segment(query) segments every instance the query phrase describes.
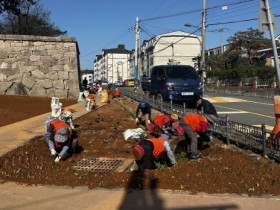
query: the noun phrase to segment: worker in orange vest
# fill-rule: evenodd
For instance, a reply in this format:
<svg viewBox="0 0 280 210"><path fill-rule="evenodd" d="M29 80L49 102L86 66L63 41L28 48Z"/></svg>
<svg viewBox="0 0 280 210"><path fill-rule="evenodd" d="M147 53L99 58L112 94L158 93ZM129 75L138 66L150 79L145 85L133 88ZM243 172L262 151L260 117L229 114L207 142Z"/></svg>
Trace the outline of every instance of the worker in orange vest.
<svg viewBox="0 0 280 210"><path fill-rule="evenodd" d="M148 125L148 129L152 132L159 135L163 133L168 135L171 136L172 136L172 133L169 132L172 130L172 123L179 119L178 115L176 114L162 114L164 115L160 115L154 118L152 122Z"/></svg>
<svg viewBox="0 0 280 210"><path fill-rule="evenodd" d="M176 160L173 151L172 151L168 141L168 136L166 135L162 135L161 137L155 138L150 138L143 140L140 141L136 146L132 148L132 152L136 160L136 163L138 167L138 169L142 170L143 169L155 169L156 167L154 161L155 159L160 157L161 156L166 156L167 154L169 161L168 165L174 165L176 164Z"/></svg>
<svg viewBox="0 0 280 210"><path fill-rule="evenodd" d="M117 87L114 91L113 96L113 98L117 98L120 97L121 94L119 89Z"/></svg>
<svg viewBox="0 0 280 210"><path fill-rule="evenodd" d="M44 138L46 142L47 143L52 156L56 156L55 161L56 162L58 162L63 158L67 156L67 154L71 155L75 152L77 145L77 140L76 136L73 135L71 127L65 122L62 120L58 119L54 119L48 124L47 128L47 132L44 136Z"/></svg>
<svg viewBox="0 0 280 210"><path fill-rule="evenodd" d="M198 143L197 134L198 134L204 139L208 139L208 141L212 140L214 138L211 136L207 136L206 133L207 129L210 124L214 124L213 118L212 120L207 114L208 118L202 115L198 114L186 114L178 121L173 124L174 129L181 135L186 135L187 145L188 143L187 152L190 160L200 159L202 157L201 155L197 153L197 147Z"/></svg>

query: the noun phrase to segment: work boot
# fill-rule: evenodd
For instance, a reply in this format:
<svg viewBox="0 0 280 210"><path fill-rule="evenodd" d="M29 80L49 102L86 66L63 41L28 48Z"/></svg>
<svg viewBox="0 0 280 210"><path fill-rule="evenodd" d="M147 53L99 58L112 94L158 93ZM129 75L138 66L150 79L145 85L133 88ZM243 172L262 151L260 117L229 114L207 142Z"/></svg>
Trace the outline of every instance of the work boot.
<svg viewBox="0 0 280 210"><path fill-rule="evenodd" d="M189 156L189 160L197 160L202 158L203 157L199 154L192 154Z"/></svg>

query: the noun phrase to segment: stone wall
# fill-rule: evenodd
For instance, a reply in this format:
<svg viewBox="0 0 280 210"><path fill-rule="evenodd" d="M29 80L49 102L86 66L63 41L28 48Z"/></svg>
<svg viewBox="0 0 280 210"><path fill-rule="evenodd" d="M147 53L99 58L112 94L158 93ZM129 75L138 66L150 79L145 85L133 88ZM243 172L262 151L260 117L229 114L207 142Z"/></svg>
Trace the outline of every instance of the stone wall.
<svg viewBox="0 0 280 210"><path fill-rule="evenodd" d="M40 36L18 35L0 35L0 95L17 95L40 96L50 97L55 96L61 98L78 97L79 91L79 51L77 42L75 38L61 37L48 37Z"/></svg>

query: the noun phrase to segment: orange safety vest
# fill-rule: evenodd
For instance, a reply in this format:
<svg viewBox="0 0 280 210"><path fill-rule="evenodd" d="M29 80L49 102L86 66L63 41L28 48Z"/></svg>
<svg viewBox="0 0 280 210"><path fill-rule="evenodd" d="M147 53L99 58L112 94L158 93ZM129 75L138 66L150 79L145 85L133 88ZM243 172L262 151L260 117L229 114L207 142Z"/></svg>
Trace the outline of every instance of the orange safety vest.
<svg viewBox="0 0 280 210"><path fill-rule="evenodd" d="M115 90L114 93L115 98L116 97L120 97L120 91L119 90Z"/></svg>
<svg viewBox="0 0 280 210"><path fill-rule="evenodd" d="M101 86L96 86L95 89L95 91L98 91L100 87Z"/></svg>
<svg viewBox="0 0 280 210"><path fill-rule="evenodd" d="M105 90L108 94L109 96L111 94L111 90L107 89Z"/></svg>
<svg viewBox="0 0 280 210"><path fill-rule="evenodd" d="M65 122L61 120L57 119L54 120L49 123L52 124L54 128L54 132L57 133L60 127L61 128L63 126L67 127L69 130L69 136L67 137L70 137L72 132L71 127ZM54 139L54 143L56 147L56 148L60 148L66 143L62 144L60 143L55 140Z"/></svg>
<svg viewBox="0 0 280 210"><path fill-rule="evenodd" d="M163 125L165 126L169 126L170 124L170 119L169 115L159 115L158 117L154 118L153 122L158 126L159 126L161 129Z"/></svg>
<svg viewBox="0 0 280 210"><path fill-rule="evenodd" d="M191 125L192 130L195 132L199 132L201 131L201 127L200 123L203 122L208 122L206 118L203 116L199 114L188 114L184 116L183 115L183 119L190 127Z"/></svg>
<svg viewBox="0 0 280 210"><path fill-rule="evenodd" d="M152 142L154 146L153 155L154 158L158 157L161 153L165 151L164 147L164 143L166 140L164 138L161 137L157 138L152 138L146 139Z"/></svg>

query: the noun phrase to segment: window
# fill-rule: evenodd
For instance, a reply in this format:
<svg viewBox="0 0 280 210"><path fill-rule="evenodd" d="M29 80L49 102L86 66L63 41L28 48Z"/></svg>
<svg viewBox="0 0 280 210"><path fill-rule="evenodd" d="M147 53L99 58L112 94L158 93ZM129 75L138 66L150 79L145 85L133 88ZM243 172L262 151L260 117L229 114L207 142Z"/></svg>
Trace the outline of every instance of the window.
<svg viewBox="0 0 280 210"><path fill-rule="evenodd" d="M157 78L159 80L163 80L164 78L164 68L160 67L159 66Z"/></svg>
<svg viewBox="0 0 280 210"><path fill-rule="evenodd" d="M193 67L189 66L174 66L170 67L166 67L166 73L168 78L174 78L191 79L198 80L199 78L199 77L196 71Z"/></svg>
<svg viewBox="0 0 280 210"><path fill-rule="evenodd" d="M154 67L152 71L152 76L155 77L157 76L158 68L156 67Z"/></svg>

